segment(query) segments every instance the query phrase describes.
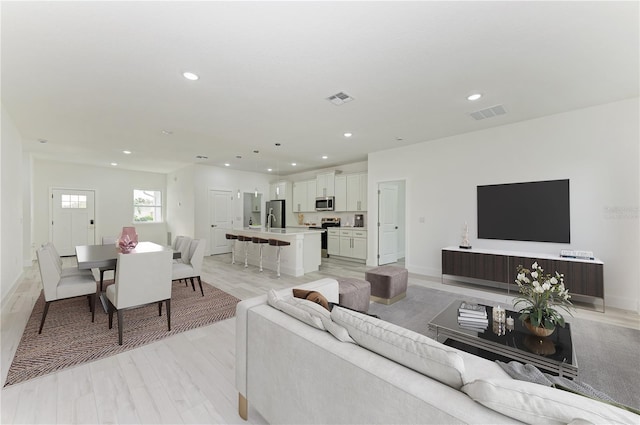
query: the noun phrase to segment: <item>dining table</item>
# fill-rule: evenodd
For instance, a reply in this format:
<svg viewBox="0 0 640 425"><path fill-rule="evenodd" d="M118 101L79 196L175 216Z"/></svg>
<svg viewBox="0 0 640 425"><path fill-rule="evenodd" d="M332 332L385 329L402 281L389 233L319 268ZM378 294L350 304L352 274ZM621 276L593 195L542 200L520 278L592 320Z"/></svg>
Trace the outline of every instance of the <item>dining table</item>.
<svg viewBox="0 0 640 425"><path fill-rule="evenodd" d="M117 266L117 259L120 252L119 248L114 244L109 244L105 245L83 245L75 247L77 263L79 269L90 269L106 267L114 269L114 274ZM133 255L137 253L152 252L163 250L171 249L173 248L165 246L152 242L144 241L138 243L134 249L127 253ZM106 294L103 290L99 297L105 312L108 312ZM180 259L182 254L178 251L173 251L173 259Z"/></svg>

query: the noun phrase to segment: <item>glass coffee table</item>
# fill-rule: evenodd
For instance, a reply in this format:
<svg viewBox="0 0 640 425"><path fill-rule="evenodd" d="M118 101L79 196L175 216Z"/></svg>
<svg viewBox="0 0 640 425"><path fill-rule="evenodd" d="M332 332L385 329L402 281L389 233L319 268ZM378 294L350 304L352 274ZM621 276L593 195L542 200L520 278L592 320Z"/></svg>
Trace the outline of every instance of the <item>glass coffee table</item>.
<svg viewBox="0 0 640 425"><path fill-rule="evenodd" d="M539 337L532 334L518 318L520 313L507 310L505 316L514 318L514 326L508 326L504 323L493 323L492 316L493 310L492 306L485 306L488 318L488 324L485 329L474 326L467 326L458 324L458 309L463 301L459 300L453 302L433 319L429 324L429 329L435 331L437 340L451 346L487 359L506 361L514 360L524 363L529 363L547 372L570 378L577 378L578 366L572 341L570 324L566 323L564 328L556 327L554 333L548 337Z"/></svg>

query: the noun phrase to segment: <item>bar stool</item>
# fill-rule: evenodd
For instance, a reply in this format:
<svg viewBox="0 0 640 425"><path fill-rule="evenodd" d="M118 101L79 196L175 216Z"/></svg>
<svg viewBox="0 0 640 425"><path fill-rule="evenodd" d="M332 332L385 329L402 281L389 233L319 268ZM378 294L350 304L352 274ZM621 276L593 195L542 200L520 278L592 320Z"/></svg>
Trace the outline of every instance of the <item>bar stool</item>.
<svg viewBox="0 0 640 425"><path fill-rule="evenodd" d="M267 239L262 238L258 237L252 237L252 242L255 244L259 244L259 257L260 255L259 264L259 271L261 272L263 271L262 262L263 258L262 254L263 248L263 244L265 244L269 243L269 240Z"/></svg>
<svg viewBox="0 0 640 425"><path fill-rule="evenodd" d="M278 247L277 256L277 277L280 277L280 268L281 248L283 246L289 246L290 242L285 241L276 239L269 239L269 245Z"/></svg>
<svg viewBox="0 0 640 425"><path fill-rule="evenodd" d="M232 255L231 264L235 264L235 240L239 239L238 238L238 236L234 234L228 233L225 236L227 240L232 240L231 247L231 253Z"/></svg>
<svg viewBox="0 0 640 425"><path fill-rule="evenodd" d="M248 266L248 242L252 242L252 237L240 235L238 235L238 239L240 242L244 242L245 252L245 263L244 267L247 268Z"/></svg>

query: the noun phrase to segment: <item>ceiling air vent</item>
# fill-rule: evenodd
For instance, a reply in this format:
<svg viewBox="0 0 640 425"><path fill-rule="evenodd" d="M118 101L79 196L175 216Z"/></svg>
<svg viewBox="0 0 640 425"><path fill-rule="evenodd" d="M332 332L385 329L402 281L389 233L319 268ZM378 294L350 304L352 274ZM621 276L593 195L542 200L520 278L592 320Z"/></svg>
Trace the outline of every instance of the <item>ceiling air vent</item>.
<svg viewBox="0 0 640 425"><path fill-rule="evenodd" d="M341 105L350 101L354 100L352 97L347 94L343 92L340 92L327 98L327 100L334 104L335 105Z"/></svg>
<svg viewBox="0 0 640 425"><path fill-rule="evenodd" d="M506 113L503 105L495 105L495 106L469 113L475 120L480 120L497 116L498 115L502 115Z"/></svg>

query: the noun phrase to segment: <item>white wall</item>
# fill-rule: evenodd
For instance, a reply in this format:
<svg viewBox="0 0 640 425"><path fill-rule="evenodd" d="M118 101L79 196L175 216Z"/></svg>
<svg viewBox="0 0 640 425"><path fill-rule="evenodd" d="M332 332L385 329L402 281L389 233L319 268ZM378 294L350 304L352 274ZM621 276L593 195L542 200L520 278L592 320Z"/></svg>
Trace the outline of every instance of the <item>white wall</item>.
<svg viewBox="0 0 640 425"><path fill-rule="evenodd" d="M133 171L116 168L97 167L35 159L33 166L34 245L39 246L49 240L49 194L51 188L95 190L95 239L98 243L103 236L117 236L124 226L134 225L141 241L150 241L161 244L167 244L167 223L133 223L133 189L162 190L165 206L167 201L166 174ZM166 206L162 213L166 214Z"/></svg>
<svg viewBox="0 0 640 425"><path fill-rule="evenodd" d="M0 181L0 276L1 280L0 287L0 302L4 302L15 287L22 273L23 267L23 201L22 138L11 118L5 110L4 105L1 108Z"/></svg>
<svg viewBox="0 0 640 425"><path fill-rule="evenodd" d="M195 231L195 198L194 193L195 189L194 176L195 166L192 165L175 171L167 175L167 193L166 214L168 230L171 234L172 240L179 235L194 237Z"/></svg>
<svg viewBox="0 0 640 425"><path fill-rule="evenodd" d="M269 182L273 176L264 174L242 171L212 166L194 165L194 196L195 222L194 237L209 239L210 232L209 213L209 194L211 190L230 191L233 198L232 205L233 227L242 227L243 207L243 195L238 200L236 196L238 190L242 193L253 193L257 187L259 193L263 194L262 199L266 201L269 196ZM207 253L211 252L207 243ZM262 223L264 223L264 210L263 212Z"/></svg>
<svg viewBox="0 0 640 425"><path fill-rule="evenodd" d="M423 143L401 148L369 154L369 222L377 222L375 189L378 182L406 179L407 208L407 250L406 263L410 272L434 276L441 275L441 248L460 244L462 227L467 221L470 228L470 242L476 247L558 254L561 248L593 251L604 263L605 296L607 305L640 312L640 280L637 266L640 255L640 229L638 215L640 185L639 120L638 98L627 100ZM477 185L560 179L570 178L571 244L477 240L476 189ZM369 232L369 260L375 259L377 244L375 232Z"/></svg>

